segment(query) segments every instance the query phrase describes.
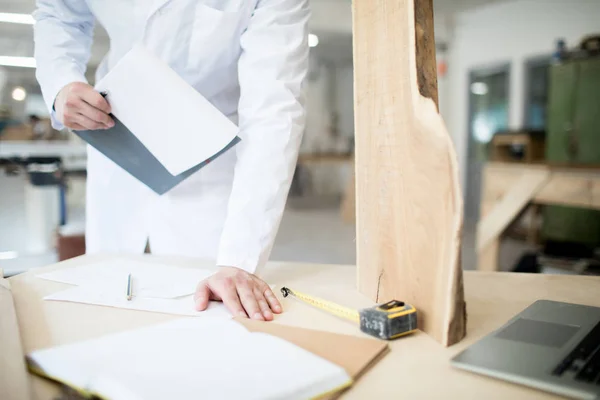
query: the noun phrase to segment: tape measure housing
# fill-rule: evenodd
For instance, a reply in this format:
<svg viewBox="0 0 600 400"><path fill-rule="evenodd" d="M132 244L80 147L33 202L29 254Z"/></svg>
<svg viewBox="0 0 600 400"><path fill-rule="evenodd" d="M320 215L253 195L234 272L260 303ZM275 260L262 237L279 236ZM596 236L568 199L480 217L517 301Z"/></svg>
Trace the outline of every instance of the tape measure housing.
<svg viewBox="0 0 600 400"><path fill-rule="evenodd" d="M294 291L284 286L281 290L284 297L291 295L297 299L336 316L358 323L361 331L375 337L386 340L392 339L412 333L417 329L417 311L413 306L400 301L394 300L369 308L358 311L321 299L299 292Z"/></svg>
<svg viewBox="0 0 600 400"><path fill-rule="evenodd" d="M387 303L371 308L364 309L359 311L360 321L360 330L368 334L386 340L392 339L412 333L417 329L417 314L416 309L412 306L396 300L393 300Z"/></svg>

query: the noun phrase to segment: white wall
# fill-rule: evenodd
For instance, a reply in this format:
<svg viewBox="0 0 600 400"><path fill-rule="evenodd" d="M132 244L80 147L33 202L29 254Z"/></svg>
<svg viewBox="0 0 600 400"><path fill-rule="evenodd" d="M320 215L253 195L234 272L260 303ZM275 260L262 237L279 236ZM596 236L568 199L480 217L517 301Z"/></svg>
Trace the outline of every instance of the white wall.
<svg viewBox="0 0 600 400"><path fill-rule="evenodd" d="M442 106L442 115L455 142L461 167L461 174L464 182L467 149L468 129L468 74L470 69L511 62L511 76L509 114L509 127L515 129L520 128L523 121L524 107L524 63L526 59L534 56L551 54L556 38L565 38L569 47L575 46L585 34L600 33L600 0L516 0L504 3L494 4L471 11L462 12L455 15L449 41L447 96L452 98Z"/></svg>

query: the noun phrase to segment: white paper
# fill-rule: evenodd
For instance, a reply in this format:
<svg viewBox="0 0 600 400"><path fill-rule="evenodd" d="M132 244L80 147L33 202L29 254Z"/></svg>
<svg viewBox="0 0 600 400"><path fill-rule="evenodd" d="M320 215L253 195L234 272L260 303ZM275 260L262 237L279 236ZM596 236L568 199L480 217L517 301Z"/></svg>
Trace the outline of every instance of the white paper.
<svg viewBox="0 0 600 400"><path fill-rule="evenodd" d="M211 275L214 271L205 269L185 268L167 265L121 259L117 259L76 267L63 269L39 275L39 278L78 286L46 296L44 300L65 301L163 313L194 316L209 315L227 317L231 316L223 304L211 302L208 310L201 312L195 311L194 306L193 294L198 283ZM127 278L130 273L132 277L132 300L127 300Z"/></svg>
<svg viewBox="0 0 600 400"><path fill-rule="evenodd" d="M144 145L164 166L171 174L175 176L205 161L226 147L236 136L239 131L238 127L184 80L164 62L141 45L136 45L120 60L96 86L97 91L106 92L113 113Z"/></svg>
<svg viewBox="0 0 600 400"><path fill-rule="evenodd" d="M27 358L49 375L115 400L204 399L303 399L312 398L348 383L351 379L342 368L303 349L276 337L261 333L250 333L241 325L231 320L205 319L185 319L69 345L34 352Z"/></svg>
<svg viewBox="0 0 600 400"><path fill-rule="evenodd" d="M128 274L132 274L133 293L135 297L173 298L194 294L197 283L211 275L214 271L196 268L185 268L167 265L121 259L115 259L77 267L63 269L39 275L38 278L74 285L93 287L97 290L118 292L122 295L126 294Z"/></svg>
<svg viewBox="0 0 600 400"><path fill-rule="evenodd" d="M134 296L131 300L127 300L124 292L106 291L102 291L91 289L86 286L79 286L49 295L44 297L44 300L73 302L87 304L135 310L187 316L211 316L216 317L231 318L231 314L221 302L210 302L208 309L202 312L196 311L193 296L189 296L174 298L147 298Z"/></svg>

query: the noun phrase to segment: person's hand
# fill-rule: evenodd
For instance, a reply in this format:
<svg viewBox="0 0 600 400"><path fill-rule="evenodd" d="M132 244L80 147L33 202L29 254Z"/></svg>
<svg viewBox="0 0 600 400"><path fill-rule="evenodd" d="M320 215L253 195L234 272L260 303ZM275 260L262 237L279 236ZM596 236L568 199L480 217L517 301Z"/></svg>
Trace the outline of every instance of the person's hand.
<svg viewBox="0 0 600 400"><path fill-rule="evenodd" d="M273 319L273 313L280 314L283 308L269 286L256 276L238 268L230 267L219 267L219 271L198 284L194 297L196 310L203 311L207 309L209 300L222 301L234 316L249 317L256 320L264 320L269 321Z"/></svg>
<svg viewBox="0 0 600 400"><path fill-rule="evenodd" d="M92 130L107 129L114 126L114 121L109 115L111 109L109 104L104 97L97 92L92 86L81 82L74 82L65 86L58 94L55 100L54 106L58 120L66 127L77 130Z"/></svg>

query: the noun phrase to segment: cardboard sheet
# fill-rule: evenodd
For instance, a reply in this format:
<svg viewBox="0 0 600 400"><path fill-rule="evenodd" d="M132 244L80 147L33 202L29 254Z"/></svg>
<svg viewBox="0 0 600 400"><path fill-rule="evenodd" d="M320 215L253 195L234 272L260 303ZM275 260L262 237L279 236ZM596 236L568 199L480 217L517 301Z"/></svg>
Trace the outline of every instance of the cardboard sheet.
<svg viewBox="0 0 600 400"><path fill-rule="evenodd" d="M389 351L388 343L380 340L359 337L290 326L281 325L274 323L257 321L236 317L235 320L245 326L251 332L261 332L273 335L295 344L340 366L355 380L357 379Z"/></svg>

